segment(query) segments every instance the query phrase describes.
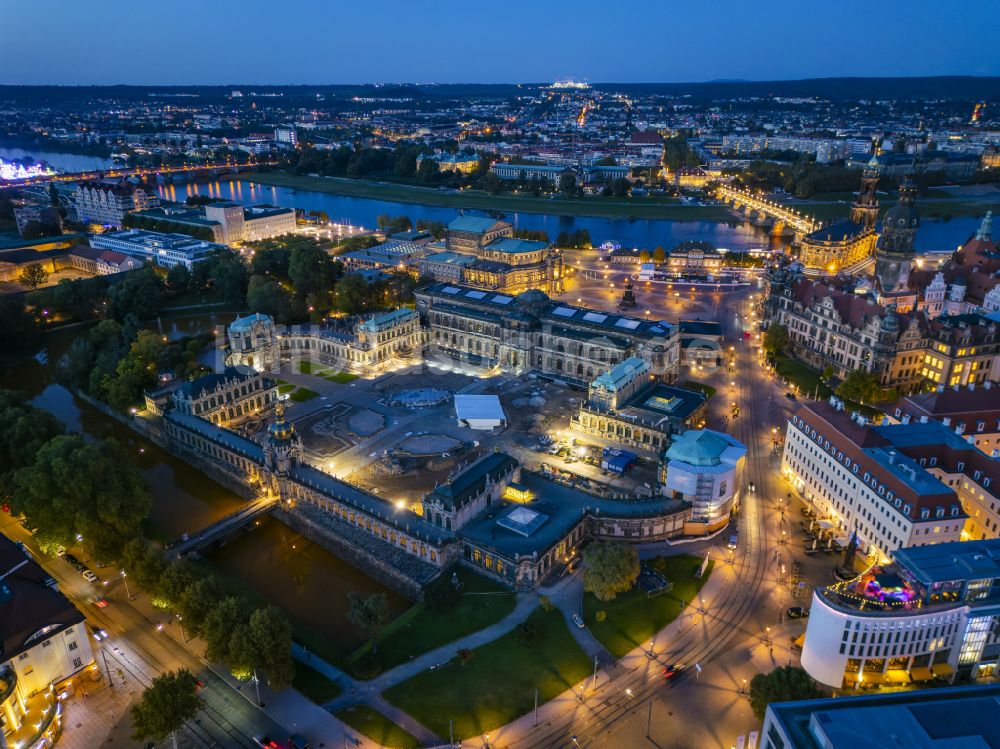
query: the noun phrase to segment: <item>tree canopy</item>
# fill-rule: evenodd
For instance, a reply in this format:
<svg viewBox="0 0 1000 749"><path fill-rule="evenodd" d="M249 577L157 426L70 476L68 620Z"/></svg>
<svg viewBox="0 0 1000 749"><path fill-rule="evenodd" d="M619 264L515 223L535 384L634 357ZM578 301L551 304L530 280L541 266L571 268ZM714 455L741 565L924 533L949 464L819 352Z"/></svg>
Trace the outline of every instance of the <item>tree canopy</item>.
<svg viewBox="0 0 1000 749"><path fill-rule="evenodd" d="M784 351L788 344L789 337L786 327L776 322L772 322L768 328L765 334L762 347L766 353L773 356Z"/></svg>
<svg viewBox="0 0 1000 749"><path fill-rule="evenodd" d="M193 719L201 708L201 702L197 695L197 679L186 668L173 672L167 672L157 676L143 693L139 701L132 706L131 713L133 726L132 739L138 741L149 739L156 741L163 741L180 729L186 721Z"/></svg>
<svg viewBox="0 0 1000 749"><path fill-rule="evenodd" d="M781 666L766 674L756 674L749 684L750 703L757 720L764 720L767 705L773 702L790 701L811 699L823 696L822 692L804 669L794 666Z"/></svg>
<svg viewBox="0 0 1000 749"><path fill-rule="evenodd" d="M122 447L115 441L87 442L79 435L60 435L50 440L39 450L33 464L17 471L14 481L15 491L10 503L12 512L25 515L29 524L36 526L41 544L70 546L80 534L94 555L101 559L118 559L128 540L141 534L141 523L151 510L151 500L145 484Z"/></svg>
<svg viewBox="0 0 1000 749"><path fill-rule="evenodd" d="M376 636L378 632L388 621L389 615L386 597L384 593L373 593L365 598L353 592L348 595L349 608L347 616L363 633L370 638L373 653L377 652Z"/></svg>
<svg viewBox="0 0 1000 749"><path fill-rule="evenodd" d="M636 549L631 545L623 541L594 542L583 551L584 573L584 590L594 594L599 601L612 601L618 594L629 591L637 580L640 570L640 566Z"/></svg>

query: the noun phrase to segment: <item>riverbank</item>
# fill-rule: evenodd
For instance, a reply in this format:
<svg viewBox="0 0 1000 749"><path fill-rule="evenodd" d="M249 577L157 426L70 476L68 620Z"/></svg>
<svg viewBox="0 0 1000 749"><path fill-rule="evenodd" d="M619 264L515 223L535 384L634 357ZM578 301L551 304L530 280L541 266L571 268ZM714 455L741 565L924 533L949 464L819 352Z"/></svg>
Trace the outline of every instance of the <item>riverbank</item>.
<svg viewBox="0 0 1000 749"><path fill-rule="evenodd" d="M242 173L241 179L260 184L369 199L443 207L588 217L646 220L717 221L737 220L726 206L702 206L683 204L676 199L659 196L624 198L585 197L570 199L559 197L547 198L528 195L490 194L476 190L444 191L432 188L332 177L313 177L282 172Z"/></svg>

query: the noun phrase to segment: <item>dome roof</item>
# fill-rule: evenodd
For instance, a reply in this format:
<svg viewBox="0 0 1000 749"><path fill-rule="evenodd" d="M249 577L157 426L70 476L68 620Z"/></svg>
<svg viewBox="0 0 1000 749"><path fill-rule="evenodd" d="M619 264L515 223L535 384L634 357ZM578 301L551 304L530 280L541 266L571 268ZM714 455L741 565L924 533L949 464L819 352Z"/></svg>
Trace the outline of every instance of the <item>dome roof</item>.
<svg viewBox="0 0 1000 749"><path fill-rule="evenodd" d="M281 443L291 441L295 436L295 431L294 426L285 420L285 408L283 403L279 401L275 407L275 421L268 428L268 438L273 443Z"/></svg>
<svg viewBox="0 0 1000 749"><path fill-rule="evenodd" d="M889 208L883 218L882 224L885 229L915 229L919 227L920 222L919 215L914 205L905 203L900 203Z"/></svg>
<svg viewBox="0 0 1000 749"><path fill-rule="evenodd" d="M550 303L550 297L545 293L538 289L528 289L517 296L518 303L526 307L535 307L544 305Z"/></svg>

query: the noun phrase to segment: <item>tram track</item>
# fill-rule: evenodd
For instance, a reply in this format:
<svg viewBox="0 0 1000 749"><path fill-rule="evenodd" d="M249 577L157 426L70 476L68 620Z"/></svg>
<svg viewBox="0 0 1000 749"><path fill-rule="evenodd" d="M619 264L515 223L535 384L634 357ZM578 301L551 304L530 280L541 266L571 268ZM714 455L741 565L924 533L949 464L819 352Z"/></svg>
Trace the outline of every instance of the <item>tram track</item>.
<svg viewBox="0 0 1000 749"><path fill-rule="evenodd" d="M768 560L766 542L768 537L763 498L771 484L769 455L762 450L754 434L754 426L761 417L760 409L754 399L752 369L756 365L749 347L740 337L741 360L738 377L740 401L743 414L738 436L748 447L746 482L752 481L760 492L747 492L740 517L742 550L738 561L734 558L727 587L730 592L717 611L701 610L703 626L699 631L694 621L683 629L684 635L665 655L656 657L659 664L681 663L686 666L684 678L664 682L659 667L617 676L606 686L603 701L583 716L576 716L541 730L532 731L524 741L513 742L512 746L547 747L585 746L664 692L690 681L695 663L704 667L726 650L738 634L753 635L745 629L750 614L756 607L767 572ZM740 302L740 312L749 311L749 300L744 297ZM740 334L735 324L729 332Z"/></svg>

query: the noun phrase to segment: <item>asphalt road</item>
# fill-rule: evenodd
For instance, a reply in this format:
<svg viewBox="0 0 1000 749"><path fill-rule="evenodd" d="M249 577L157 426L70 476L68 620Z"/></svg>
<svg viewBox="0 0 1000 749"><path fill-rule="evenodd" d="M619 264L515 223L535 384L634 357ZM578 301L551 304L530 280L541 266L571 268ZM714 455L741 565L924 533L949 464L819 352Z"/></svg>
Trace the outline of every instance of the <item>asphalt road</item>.
<svg viewBox="0 0 1000 749"><path fill-rule="evenodd" d="M693 622L683 627L681 633L647 668L621 673L610 667L611 681L602 690L596 703L581 709L568 709L563 716L518 737L505 737L504 747L612 747L648 745L666 747L708 746L685 721L686 712L703 716L732 698L703 684L694 664L710 670L714 661L749 637L753 637L780 621L782 607L788 604L779 585L780 565L774 555L780 536L778 497L783 496L773 465L771 429L784 423L783 391L777 388L759 365L753 342L743 340L743 330L752 326L750 290L730 295L701 294L691 303L722 323L728 346L734 346L735 368L731 373L722 370L701 378L718 387L710 423L719 422L733 400L741 406L741 415L724 426L748 447L746 478L758 488L755 493L745 492L739 524L739 546L729 562L723 545L728 533L716 543L714 575L725 574L729 577L722 593L714 600L689 607ZM651 294L640 294L639 307L670 320L673 299L657 305ZM665 682L661 673L663 665L680 663L686 667L680 676ZM576 287L571 293L591 297L609 293L604 289ZM657 740L645 738L648 724ZM669 715L670 726L663 726L664 715Z"/></svg>
<svg viewBox="0 0 1000 749"><path fill-rule="evenodd" d="M101 589L90 585L65 560L48 558L40 553L28 532L7 515L0 515L0 531L9 538L25 542L42 565L57 582L60 590L83 612L89 623L107 631L109 638L93 648L101 672L118 684L127 679L145 688L159 673L184 667L195 674L204 684L199 694L205 706L198 717L187 724L184 732L187 745L195 747L249 748L256 746L252 737L264 734L283 737L289 733L226 683L203 661L174 638L182 639L178 625L167 627L170 632L158 629L158 622L149 618L129 601L117 577L111 594L107 594L108 606L100 608L90 602ZM93 570L102 578L109 578L108 570ZM131 594L139 593L133 588Z"/></svg>

